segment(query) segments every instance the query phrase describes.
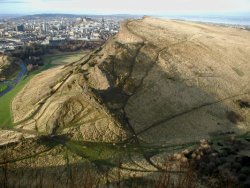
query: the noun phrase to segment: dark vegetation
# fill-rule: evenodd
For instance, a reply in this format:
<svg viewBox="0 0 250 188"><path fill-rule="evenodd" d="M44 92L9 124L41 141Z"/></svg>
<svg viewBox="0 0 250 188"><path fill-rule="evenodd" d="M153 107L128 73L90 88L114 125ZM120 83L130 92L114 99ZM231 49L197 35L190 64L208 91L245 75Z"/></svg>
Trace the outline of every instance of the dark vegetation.
<svg viewBox="0 0 250 188"><path fill-rule="evenodd" d="M242 100L239 100L237 101L240 107L243 108L250 108L250 102Z"/></svg>
<svg viewBox="0 0 250 188"><path fill-rule="evenodd" d="M8 52L10 55L11 56L19 58L23 60L27 59L31 56L39 56L43 55L48 52L48 48L46 46L35 44L30 44L32 45L28 45L21 47L19 47L12 51Z"/></svg>
<svg viewBox="0 0 250 188"><path fill-rule="evenodd" d="M240 122L244 121L244 118L239 114L233 111L229 111L228 113L227 111L227 117L229 121L235 124L238 122Z"/></svg>
<svg viewBox="0 0 250 188"><path fill-rule="evenodd" d="M20 66L17 64L21 61L17 58L11 57L7 57L5 60L3 55L2 57L0 53L0 58L3 58L1 59L0 60L1 61L7 61L10 63L0 68L2 69L0 73L0 82L1 80L1 79L6 80L6 79L8 80L12 79L17 75L19 70L20 70Z"/></svg>
<svg viewBox="0 0 250 188"><path fill-rule="evenodd" d="M103 41L90 41L92 42L88 41L68 41L66 44L60 45L57 47L56 48L61 51L64 52L72 52L76 51L90 49L88 50L94 49L101 46L103 43Z"/></svg>
<svg viewBox="0 0 250 188"><path fill-rule="evenodd" d="M16 48L16 50L4 52L11 57L15 57L15 58L23 60L27 65L30 64L34 66L42 66L43 64L42 59L41 61L41 56L49 54L53 54L56 49L59 53L62 52L74 52L82 50L89 50L94 49L101 46L104 42L105 41L67 41L63 43L56 43L52 45L42 45L34 43L35 44L31 44Z"/></svg>
<svg viewBox="0 0 250 188"><path fill-rule="evenodd" d="M220 138L215 140L211 145L212 147L205 150L197 150L190 153L189 157L197 160L192 162L194 168L198 170L199 178L206 182L209 187L239 187L246 188L250 187L250 158L248 154L250 147L250 134L246 132L246 134L236 137L231 134L220 136Z"/></svg>

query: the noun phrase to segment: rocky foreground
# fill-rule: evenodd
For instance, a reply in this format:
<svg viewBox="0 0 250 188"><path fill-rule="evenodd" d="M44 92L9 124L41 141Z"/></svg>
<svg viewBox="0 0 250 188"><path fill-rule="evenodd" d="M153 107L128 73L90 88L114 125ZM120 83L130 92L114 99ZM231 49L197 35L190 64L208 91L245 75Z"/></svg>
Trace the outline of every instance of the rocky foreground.
<svg viewBox="0 0 250 188"><path fill-rule="evenodd" d="M15 98L12 104L13 118L17 131L2 130L0 140L1 144L13 142L37 135L58 135L67 134L70 140L112 143L147 145L157 147L163 147L173 144L195 143L202 139L212 140L222 136L236 137L250 130L250 32L244 30L179 21L169 21L146 17L140 20L130 20L122 24L119 34L112 38L104 45L79 61L64 66L60 66L44 72L33 78ZM154 160L155 155L151 153L150 155L141 155L136 159L136 163L150 171L156 171L160 169ZM244 146L243 153L236 158L231 162L240 163L241 158L250 155ZM210 175L214 174L212 167L219 164L213 162L204 174ZM190 151L190 157L186 156L183 162L196 158L194 151ZM205 161L196 165L204 165ZM243 176L244 182L249 180ZM128 159L127 165L132 166ZM203 154L198 160L202 159Z"/></svg>

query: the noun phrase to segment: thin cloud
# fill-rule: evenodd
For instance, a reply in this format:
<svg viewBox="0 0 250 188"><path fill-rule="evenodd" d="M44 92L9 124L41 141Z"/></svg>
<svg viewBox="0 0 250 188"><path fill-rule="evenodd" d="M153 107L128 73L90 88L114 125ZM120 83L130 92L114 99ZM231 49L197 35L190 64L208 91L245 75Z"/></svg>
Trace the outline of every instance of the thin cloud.
<svg viewBox="0 0 250 188"><path fill-rule="evenodd" d="M26 1L19 1L5 0L0 0L0 4L18 4L22 3L20 4L25 3L30 3Z"/></svg>
<svg viewBox="0 0 250 188"><path fill-rule="evenodd" d="M0 8L0 12L3 13L69 13L80 14L84 13L95 14L123 14L121 13L130 14L157 14L180 13L207 13L235 12L250 11L250 0L0 0L1 5Z"/></svg>

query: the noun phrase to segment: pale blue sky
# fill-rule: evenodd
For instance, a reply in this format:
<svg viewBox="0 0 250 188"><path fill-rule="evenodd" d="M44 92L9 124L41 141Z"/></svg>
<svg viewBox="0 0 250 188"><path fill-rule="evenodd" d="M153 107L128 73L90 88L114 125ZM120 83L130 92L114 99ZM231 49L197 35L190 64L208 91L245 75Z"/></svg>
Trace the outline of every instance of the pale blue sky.
<svg viewBox="0 0 250 188"><path fill-rule="evenodd" d="M152 14L157 14L180 13L195 13L232 12L250 12L250 0L0 0L0 14L26 14L49 13L63 13L86 14Z"/></svg>

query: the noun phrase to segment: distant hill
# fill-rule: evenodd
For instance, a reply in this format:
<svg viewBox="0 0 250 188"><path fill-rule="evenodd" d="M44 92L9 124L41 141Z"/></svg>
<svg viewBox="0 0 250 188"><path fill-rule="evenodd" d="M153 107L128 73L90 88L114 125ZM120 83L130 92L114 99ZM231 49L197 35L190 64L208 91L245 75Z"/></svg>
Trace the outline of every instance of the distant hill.
<svg viewBox="0 0 250 188"><path fill-rule="evenodd" d="M114 14L106 15L88 14L58 14L54 13L56 14L39 14L29 15L19 16L19 18L29 19L42 18L46 18L46 19L51 18L62 17L71 18L86 17L84 16L91 18L109 18L125 19L134 18L138 18L142 17L141 15L137 15L121 14ZM16 16L15 17L16 19Z"/></svg>
<svg viewBox="0 0 250 188"><path fill-rule="evenodd" d="M20 14L0 14L0 19L13 18L24 16Z"/></svg>

